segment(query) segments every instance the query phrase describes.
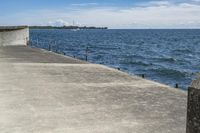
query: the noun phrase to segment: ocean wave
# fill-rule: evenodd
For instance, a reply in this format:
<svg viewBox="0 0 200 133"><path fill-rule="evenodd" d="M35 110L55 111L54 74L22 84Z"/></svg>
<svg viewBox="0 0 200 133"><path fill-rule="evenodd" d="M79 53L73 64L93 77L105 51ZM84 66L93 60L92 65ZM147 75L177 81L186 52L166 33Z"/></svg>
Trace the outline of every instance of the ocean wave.
<svg viewBox="0 0 200 133"><path fill-rule="evenodd" d="M177 52L182 54L185 53L192 53L192 51L188 49L177 49L173 50L173 53L177 53Z"/></svg>
<svg viewBox="0 0 200 133"><path fill-rule="evenodd" d="M125 60L121 61L120 60L120 64L129 65L134 65L145 66L149 66L153 64L141 61Z"/></svg>
<svg viewBox="0 0 200 133"><path fill-rule="evenodd" d="M164 62L173 63L178 61L178 60L172 57L151 57L150 60L154 61L152 62L157 62L161 63Z"/></svg>
<svg viewBox="0 0 200 133"><path fill-rule="evenodd" d="M161 76L163 76L176 79L177 78L184 78L188 76L186 75L190 75L186 72L177 70L169 68L166 68L162 67L164 68L153 69L149 70L152 71Z"/></svg>
<svg viewBox="0 0 200 133"><path fill-rule="evenodd" d="M163 57L165 58L160 58L160 60L162 60L164 62L175 62L178 61L174 58L172 57Z"/></svg>

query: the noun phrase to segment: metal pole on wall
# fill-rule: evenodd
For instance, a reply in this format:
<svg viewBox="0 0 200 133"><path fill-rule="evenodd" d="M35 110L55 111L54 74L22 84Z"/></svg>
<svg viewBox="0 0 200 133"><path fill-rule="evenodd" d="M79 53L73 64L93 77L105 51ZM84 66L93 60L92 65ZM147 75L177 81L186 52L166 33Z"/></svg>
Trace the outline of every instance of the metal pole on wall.
<svg viewBox="0 0 200 133"><path fill-rule="evenodd" d="M48 48L49 51L51 51L51 43L49 43Z"/></svg>
<svg viewBox="0 0 200 133"><path fill-rule="evenodd" d="M56 47L55 52L57 53L58 52L58 48L56 40L55 41L54 46Z"/></svg>
<svg viewBox="0 0 200 133"><path fill-rule="evenodd" d="M39 44L38 37L36 41L37 47Z"/></svg>
<svg viewBox="0 0 200 133"><path fill-rule="evenodd" d="M194 80L188 89L188 100L187 117L187 133L200 133L200 77L196 80Z"/></svg>
<svg viewBox="0 0 200 133"><path fill-rule="evenodd" d="M86 49L86 53L85 57L86 55L85 60L88 61L88 57L89 47L87 45Z"/></svg>
<svg viewBox="0 0 200 133"><path fill-rule="evenodd" d="M51 43L53 42L50 41L48 46L48 50L51 51L52 46Z"/></svg>

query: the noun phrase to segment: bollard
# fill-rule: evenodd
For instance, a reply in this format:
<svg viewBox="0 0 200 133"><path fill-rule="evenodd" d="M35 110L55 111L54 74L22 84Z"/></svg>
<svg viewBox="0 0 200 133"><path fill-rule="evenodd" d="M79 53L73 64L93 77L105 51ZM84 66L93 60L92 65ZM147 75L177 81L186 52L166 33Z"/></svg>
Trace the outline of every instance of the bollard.
<svg viewBox="0 0 200 133"><path fill-rule="evenodd" d="M193 81L191 85L188 89L188 99L187 116L187 132L185 133L200 133L200 78L197 78L199 79Z"/></svg>
<svg viewBox="0 0 200 133"><path fill-rule="evenodd" d="M88 55L89 49L87 45L86 50L85 60L88 61Z"/></svg>
<svg viewBox="0 0 200 133"><path fill-rule="evenodd" d="M36 43L36 45L39 46L39 42L37 38Z"/></svg>
<svg viewBox="0 0 200 133"><path fill-rule="evenodd" d="M142 74L142 78L145 78L145 76L146 75Z"/></svg>
<svg viewBox="0 0 200 133"><path fill-rule="evenodd" d="M55 48L56 47L55 51L56 51L57 54L58 52L58 48L56 40L54 43Z"/></svg>
<svg viewBox="0 0 200 133"><path fill-rule="evenodd" d="M179 85L177 84L175 84L175 88L179 88Z"/></svg>
<svg viewBox="0 0 200 133"><path fill-rule="evenodd" d="M48 49L50 52L51 50L51 44L49 42Z"/></svg>
<svg viewBox="0 0 200 133"><path fill-rule="evenodd" d="M88 60L88 56L86 54L85 59L87 62Z"/></svg>

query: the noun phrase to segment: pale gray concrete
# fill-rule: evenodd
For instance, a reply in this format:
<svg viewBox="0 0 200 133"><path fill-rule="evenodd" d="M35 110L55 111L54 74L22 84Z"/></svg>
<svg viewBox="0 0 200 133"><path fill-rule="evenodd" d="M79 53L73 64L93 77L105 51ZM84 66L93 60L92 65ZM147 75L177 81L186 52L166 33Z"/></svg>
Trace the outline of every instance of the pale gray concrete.
<svg viewBox="0 0 200 133"><path fill-rule="evenodd" d="M29 40L29 28L27 27L18 27L14 26L16 27L0 27L0 46L4 46L17 45L27 45L27 43Z"/></svg>
<svg viewBox="0 0 200 133"><path fill-rule="evenodd" d="M66 57L42 50L26 47L17 46L13 47L0 47L0 129L1 133L186 133L186 92L179 90L134 76L132 77L125 73L100 65L91 64L81 61Z"/></svg>
<svg viewBox="0 0 200 133"><path fill-rule="evenodd" d="M191 83L190 87L192 87L200 90L200 73L197 78Z"/></svg>

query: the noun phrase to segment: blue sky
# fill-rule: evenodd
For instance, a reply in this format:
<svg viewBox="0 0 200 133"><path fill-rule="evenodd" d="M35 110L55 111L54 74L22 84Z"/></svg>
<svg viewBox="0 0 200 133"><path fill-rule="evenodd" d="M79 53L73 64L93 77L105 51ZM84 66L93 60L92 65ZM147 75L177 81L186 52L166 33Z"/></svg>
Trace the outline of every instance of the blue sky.
<svg viewBox="0 0 200 133"><path fill-rule="evenodd" d="M95 26L106 26L110 28L200 28L200 0L1 0L0 9L0 25L50 25L57 26L68 25L72 25L73 21L78 25Z"/></svg>

